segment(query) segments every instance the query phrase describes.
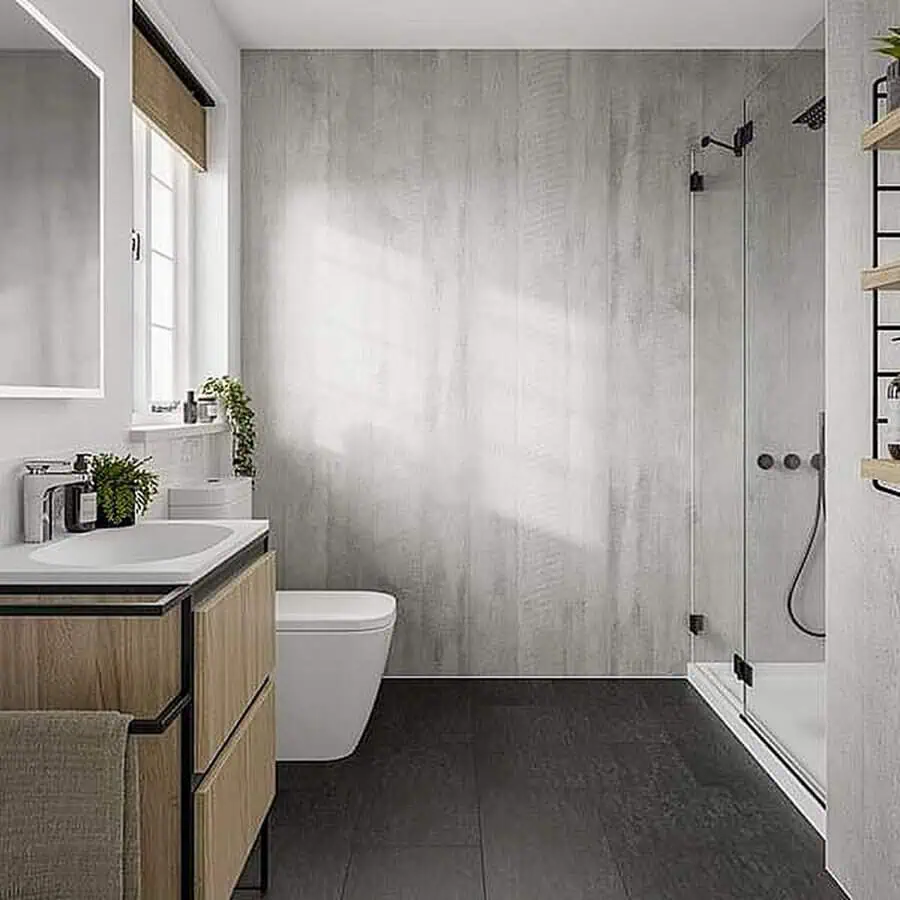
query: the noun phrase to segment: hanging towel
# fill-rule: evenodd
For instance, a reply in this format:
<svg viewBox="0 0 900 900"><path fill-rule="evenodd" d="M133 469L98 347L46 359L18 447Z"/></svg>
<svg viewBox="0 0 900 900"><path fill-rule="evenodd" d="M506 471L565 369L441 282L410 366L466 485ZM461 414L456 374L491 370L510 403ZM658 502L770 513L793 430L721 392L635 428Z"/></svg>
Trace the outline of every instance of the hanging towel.
<svg viewBox="0 0 900 900"><path fill-rule="evenodd" d="M128 734L129 717L116 712L0 712L0 900L138 900L140 893L140 872L137 762L134 741Z"/></svg>

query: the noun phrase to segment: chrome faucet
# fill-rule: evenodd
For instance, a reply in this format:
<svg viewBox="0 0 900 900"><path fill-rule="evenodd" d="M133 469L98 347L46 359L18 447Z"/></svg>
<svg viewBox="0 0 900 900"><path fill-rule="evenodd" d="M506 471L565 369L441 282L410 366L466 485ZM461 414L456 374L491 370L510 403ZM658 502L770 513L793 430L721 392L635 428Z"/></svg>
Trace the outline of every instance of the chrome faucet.
<svg viewBox="0 0 900 900"><path fill-rule="evenodd" d="M51 540L53 536L53 498L55 489L69 485L86 482L89 478L88 473L74 471L72 462L52 460L30 460L25 462L26 473L23 480L24 530L26 543L41 543Z"/></svg>

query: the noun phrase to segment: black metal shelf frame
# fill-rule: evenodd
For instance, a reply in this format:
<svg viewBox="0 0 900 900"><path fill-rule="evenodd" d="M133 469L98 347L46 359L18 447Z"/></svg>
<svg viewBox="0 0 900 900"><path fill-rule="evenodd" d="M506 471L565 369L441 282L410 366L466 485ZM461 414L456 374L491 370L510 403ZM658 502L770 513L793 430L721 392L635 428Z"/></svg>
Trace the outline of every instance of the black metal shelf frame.
<svg viewBox="0 0 900 900"><path fill-rule="evenodd" d="M880 455L880 426L887 424L887 419L879 416L883 379L896 377L900 372L882 369L880 334L894 332L900 334L900 323L881 323L880 318L880 293L876 288L872 292L872 408L871 421L872 459L878 459ZM882 184L880 168L880 152L876 149L872 149L872 264L876 269L880 264L880 241L886 239L900 239L900 230L881 229L880 198L882 194L900 192L900 184ZM881 102L887 100L886 77L882 76L874 81L872 88L872 122L879 121ZM871 483L877 491L900 498L900 491L875 479Z"/></svg>

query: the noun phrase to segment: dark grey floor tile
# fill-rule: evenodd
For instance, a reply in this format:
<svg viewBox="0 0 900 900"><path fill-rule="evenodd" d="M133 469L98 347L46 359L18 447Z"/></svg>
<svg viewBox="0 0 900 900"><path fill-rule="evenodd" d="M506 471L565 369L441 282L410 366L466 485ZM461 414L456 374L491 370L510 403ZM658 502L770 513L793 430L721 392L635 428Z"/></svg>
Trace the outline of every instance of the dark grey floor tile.
<svg viewBox="0 0 900 900"><path fill-rule="evenodd" d="M373 714L361 743L359 754L363 760L384 750L402 747L425 747L443 743L471 740L473 729L469 681L454 679L397 679L383 681Z"/></svg>
<svg viewBox="0 0 900 900"><path fill-rule="evenodd" d="M530 778L563 788L590 788L596 779L597 738L589 721L576 721L574 713L542 707L490 707L479 710L476 714L475 758L481 786L497 786L512 780Z"/></svg>
<svg viewBox="0 0 900 900"><path fill-rule="evenodd" d="M628 703L618 694L607 702L591 708L558 706L494 706L476 707L474 714L476 741L482 745L520 745L524 740L532 745L544 747L549 752L554 747L592 750L605 743L663 743L669 739L661 724L651 718L638 702Z"/></svg>
<svg viewBox="0 0 900 900"><path fill-rule="evenodd" d="M560 788L535 779L524 779L517 782L511 782L502 787L482 788L480 796L482 840L485 845L492 844L531 846L547 843L564 843L587 848L606 845L606 828L601 809L594 796L589 791Z"/></svg>
<svg viewBox="0 0 900 900"><path fill-rule="evenodd" d="M277 763L277 791L279 795L300 794L315 808L330 809L344 809L353 806L358 800L366 779L367 769L357 756L348 760L322 763Z"/></svg>
<svg viewBox="0 0 900 900"><path fill-rule="evenodd" d="M270 888L266 896L267 900L313 900L340 900L350 860L352 824L340 810L311 810L308 806L280 803L273 812L270 852ZM251 860L240 884L258 884L258 861ZM238 891L234 898L260 896L250 891Z"/></svg>
<svg viewBox="0 0 900 900"><path fill-rule="evenodd" d="M354 850L343 900L484 900L480 849L465 847L379 847Z"/></svg>
<svg viewBox="0 0 900 900"><path fill-rule="evenodd" d="M527 842L485 836L484 851L485 885L488 900L612 900L630 900L614 860L604 838L589 846L558 841Z"/></svg>
<svg viewBox="0 0 900 900"><path fill-rule="evenodd" d="M475 845L479 844L478 802L472 746L468 743L449 743L434 747L410 747L394 751L372 763L365 795L354 838L355 844L432 845Z"/></svg>
<svg viewBox="0 0 900 900"><path fill-rule="evenodd" d="M588 898L615 900L844 900L844 894L823 870L823 843L745 750L686 683L669 680L598 681L596 680L388 681L384 685L359 752L345 763L279 765L279 792L273 812L272 896L338 900L349 872L346 898L432 900L562 900ZM481 894L481 851L488 896Z"/></svg>
<svg viewBox="0 0 900 900"><path fill-rule="evenodd" d="M472 686L474 712L477 720L480 715L494 707L537 707L565 714L574 722L582 721L591 722L593 734L599 739L610 741L650 740L655 741L665 740L667 736L658 718L651 713L640 692L635 690L633 681L617 679L580 679L504 680L475 681Z"/></svg>
<svg viewBox="0 0 900 900"><path fill-rule="evenodd" d="M592 898L625 899L626 895L608 842L600 808L591 790L561 786L557 780L520 776L485 788L479 768L482 835L488 900L528 900Z"/></svg>

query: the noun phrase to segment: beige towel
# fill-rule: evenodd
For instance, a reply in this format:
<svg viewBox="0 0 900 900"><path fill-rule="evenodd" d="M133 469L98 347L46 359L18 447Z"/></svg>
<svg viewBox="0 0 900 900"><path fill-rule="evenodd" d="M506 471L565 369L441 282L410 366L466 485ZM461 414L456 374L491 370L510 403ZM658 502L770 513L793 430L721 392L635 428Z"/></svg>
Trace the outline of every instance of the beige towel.
<svg viewBox="0 0 900 900"><path fill-rule="evenodd" d="M0 712L0 900L137 900L140 895L137 761L133 738L128 738L129 717L116 712Z"/></svg>

